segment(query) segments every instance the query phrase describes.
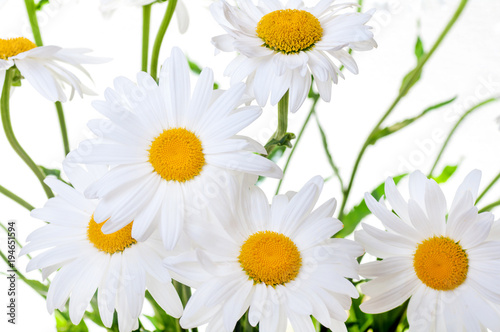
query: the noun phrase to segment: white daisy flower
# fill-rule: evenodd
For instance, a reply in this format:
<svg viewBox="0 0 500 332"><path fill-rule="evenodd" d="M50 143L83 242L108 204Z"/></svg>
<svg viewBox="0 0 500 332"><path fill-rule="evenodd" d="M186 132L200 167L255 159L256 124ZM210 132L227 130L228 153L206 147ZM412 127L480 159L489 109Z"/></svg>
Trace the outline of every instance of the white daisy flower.
<svg viewBox="0 0 500 332"><path fill-rule="evenodd" d="M249 309L249 321L252 326L259 324L260 332L285 332L289 319L295 331L315 331L310 315L314 316L320 323L334 331L347 331L344 323L353 298L359 297L356 288L346 278L358 278L356 257L364 254L361 246L351 240L330 238L344 227L339 220L332 218L336 205L335 199L330 199L313 211L323 186L323 179L319 176L312 179L297 193L290 192L285 195L275 196L271 206L262 190L255 186L243 190L240 201L233 207L212 210L222 227L209 226L205 223L191 224L187 227L188 234L200 248L180 255L167 257L164 262L175 278L197 289L187 304L180 322L185 329L208 323L206 331L231 332L242 315Z"/></svg>
<svg viewBox="0 0 500 332"><path fill-rule="evenodd" d="M101 4L100 9L102 13L106 16L110 16L113 12L121 7L128 6L143 6L151 4L157 2L157 0L101 0ZM188 11L185 5L182 0L178 0L176 5L175 12L180 33L185 33L189 25L189 18Z"/></svg>
<svg viewBox="0 0 500 332"><path fill-rule="evenodd" d="M64 85L69 85L71 88L71 93L69 99L73 98L75 90L82 98L84 94L89 95L95 95L95 93L83 84L78 77L63 65L68 65L76 68L84 73L90 78L88 72L83 68L82 64L93 64L102 63L108 61L107 59L93 57L86 55L91 50L85 49L65 49L55 46L42 46L38 47L31 41L23 37L8 39L0 39L0 92L4 83L6 71L15 65L25 79L41 94L46 98L53 102L59 101L63 102L67 101L67 96L64 90Z"/></svg>
<svg viewBox="0 0 500 332"><path fill-rule="evenodd" d="M385 190L387 200L395 214L385 206L383 201L378 202L367 193L364 197L371 212L383 223L387 232L363 223L363 229L355 234L357 241L364 245L367 252L384 260L361 264L360 275L373 280L361 285L361 290L369 299L360 305L363 311L369 313L381 313L397 307L410 298L407 313L411 331L485 331L487 327L493 331L500 331L500 315L495 306L500 303L500 289L497 284L500 273L500 241L487 241L494 217L490 212L479 213L475 205L481 175L480 171L475 170L470 173L459 187L449 210L443 193L434 180L429 180L419 171L410 174L409 185L410 197L407 202L398 191L391 177L386 181Z"/></svg>
<svg viewBox="0 0 500 332"><path fill-rule="evenodd" d="M115 232L134 219L132 236L139 241L146 239L159 223L166 249L172 249L180 235L184 219L218 202L217 197L221 192L235 192L235 176L245 173L281 178L282 170L271 161L255 153L266 154L265 149L257 142L247 137L235 135L261 115L261 107L255 106L237 107L241 104L245 86L241 83L224 92L219 90L213 91L213 72L209 69L203 70L191 97L188 62L179 48L174 48L171 56L163 65L158 85L147 73L141 72L137 75L138 85L122 77L115 80L115 90L109 89L105 92L106 101L98 101L92 105L110 120L93 120L88 126L102 138L84 142L68 158L78 162L100 164L109 164L114 167L101 179L87 189L85 193L89 198L102 198L93 217L100 223L110 218L103 227L104 233Z"/></svg>
<svg viewBox="0 0 500 332"><path fill-rule="evenodd" d="M236 51L240 53L227 67L225 74L232 77L230 82L235 83L247 78L247 84L260 106L265 105L269 97L272 105L276 104L289 89L290 93L290 109L293 113L298 110L306 98L310 88L312 75L323 100L330 101L332 82L338 83L338 76L343 78L343 74L329 57L333 57L354 74L358 73L357 64L345 48L350 48L356 51L365 51L377 46L369 26L365 25L371 17L373 12L341 14L338 12L352 4L343 4L333 5L334 0L321 0L313 8L305 7L301 0L289 0L285 5L279 0L260 1L258 6L250 0L236 0L237 6L231 6L225 0L212 4L211 11L216 20L225 30L227 34L214 37L213 42L218 49L227 52Z"/></svg>
<svg viewBox="0 0 500 332"><path fill-rule="evenodd" d="M113 314L116 308L120 332L137 330L139 316L142 309L146 288L168 314L177 318L181 316L183 308L179 297L171 281L169 271L162 266L162 260L166 255L159 237L151 236L146 242L138 242L131 236L132 222L117 232L105 235L101 230L102 224L96 223L93 217L97 202L85 198L82 193L87 186L106 172L106 167L92 166L86 172L83 168L65 165L64 169L74 188L58 180L49 177L44 181L59 195L48 200L44 207L32 211L32 216L50 223L30 233L27 239L29 243L20 251L21 255L40 250L45 250L31 259L27 267L28 272L40 268L44 279L53 272L58 271L51 282L47 296L47 308L50 313L55 309L63 310L69 297L69 312L72 323L76 325L80 322L89 303L97 289L98 306L101 319L105 327L111 327L113 320Z"/></svg>

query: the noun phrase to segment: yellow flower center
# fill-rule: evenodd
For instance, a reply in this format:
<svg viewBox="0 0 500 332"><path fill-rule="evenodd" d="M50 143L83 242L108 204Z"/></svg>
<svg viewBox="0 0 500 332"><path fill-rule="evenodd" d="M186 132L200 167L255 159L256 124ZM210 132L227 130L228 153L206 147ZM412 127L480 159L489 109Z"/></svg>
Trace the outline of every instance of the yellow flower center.
<svg viewBox="0 0 500 332"><path fill-rule="evenodd" d="M87 238L96 248L100 250L108 253L113 254L119 251L122 251L138 242L132 238L131 234L133 222L129 223L129 224L118 231L110 234L105 234L100 230L105 223L97 224L92 216L88 225L87 234Z"/></svg>
<svg viewBox="0 0 500 332"><path fill-rule="evenodd" d="M281 284L285 284L295 279L298 274L302 264L301 254L293 241L285 235L271 231L260 231L250 236L241 247L240 254L238 259L243 269L252 280L256 283L262 282L270 286L275 286Z"/></svg>
<svg viewBox="0 0 500 332"><path fill-rule="evenodd" d="M168 181L173 180L180 182L184 182L190 180L199 175L202 169L205 164L205 160L201 141L194 133L184 128L174 128L172 129L164 130L160 135L155 138L151 145L149 152L149 161L157 173L164 179Z"/></svg>
<svg viewBox="0 0 500 332"><path fill-rule="evenodd" d="M6 60L14 56L32 49L38 47L34 43L27 39L23 37L17 37L19 38L5 39L0 39L0 59Z"/></svg>
<svg viewBox="0 0 500 332"><path fill-rule="evenodd" d="M437 236L425 240L417 246L413 261L414 269L418 277L424 284L433 289L443 291L453 290L462 284L466 279L468 271L468 259L467 254L458 243L447 237L435 237Z"/></svg>
<svg viewBox="0 0 500 332"><path fill-rule="evenodd" d="M305 10L289 9L274 11L263 16L257 25L256 31L258 36L264 41L264 46L278 52L289 54L309 50L317 42L322 38L323 30L319 21L315 16Z"/></svg>

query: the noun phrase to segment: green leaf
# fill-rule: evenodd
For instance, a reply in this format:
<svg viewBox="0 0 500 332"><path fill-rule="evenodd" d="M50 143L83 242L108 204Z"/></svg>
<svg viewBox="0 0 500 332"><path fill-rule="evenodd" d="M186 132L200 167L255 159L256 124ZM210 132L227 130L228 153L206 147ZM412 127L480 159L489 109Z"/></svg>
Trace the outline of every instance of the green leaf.
<svg viewBox="0 0 500 332"><path fill-rule="evenodd" d="M335 175L339 180L342 189L343 187L343 182L338 168L335 163L334 164L333 158L329 150L327 139L326 135L321 125L318 117L316 113L314 112L318 128L319 129L322 140L323 147L328 161Z"/></svg>
<svg viewBox="0 0 500 332"><path fill-rule="evenodd" d="M161 308L148 291L146 291L146 298L152 306L154 311L154 316L145 316L148 318L158 331L167 332L175 332L179 331L178 326L179 328L179 320L170 316Z"/></svg>
<svg viewBox="0 0 500 332"><path fill-rule="evenodd" d="M40 10L44 7L43 6L49 3L49 0L41 0L36 4L35 8L38 12Z"/></svg>
<svg viewBox="0 0 500 332"><path fill-rule="evenodd" d="M371 213L366 204L364 198L359 204L353 207L351 211L346 214L341 221L344 225L343 229L334 236L336 237L340 237L342 238L352 233L355 229L358 224L367 216L371 214ZM385 181L375 188L370 194L378 201L385 193ZM407 173L394 177L393 179L396 184L403 178L407 175Z"/></svg>
<svg viewBox="0 0 500 332"><path fill-rule="evenodd" d="M26 279L24 279L24 282L29 286L43 297L46 298L48 290L48 286L36 280Z"/></svg>
<svg viewBox="0 0 500 332"><path fill-rule="evenodd" d="M440 175L433 177L432 177L438 184L443 183L444 183L454 174L457 169L459 165L458 164L456 165L449 165L445 166L443 170Z"/></svg>
<svg viewBox="0 0 500 332"><path fill-rule="evenodd" d="M421 36L417 36L417 39L415 47L415 54L417 58L417 60L419 60L423 57L425 53L423 43L420 37Z"/></svg>
<svg viewBox="0 0 500 332"><path fill-rule="evenodd" d="M422 111L419 115L402 121L387 127L380 129L372 134L369 139L369 144L374 144L380 139L384 137L392 134L402 129L416 121L424 116L428 113L432 111L443 107L451 103L456 100L457 96L452 98L431 106Z"/></svg>
<svg viewBox="0 0 500 332"><path fill-rule="evenodd" d="M391 310L380 314L376 314L372 315L373 319L373 325L372 323L373 332L380 332L401 331L408 327L408 323L406 319L406 311L409 301L408 300L400 306L395 308Z"/></svg>
<svg viewBox="0 0 500 332"><path fill-rule="evenodd" d="M60 310L55 310L56 328L58 332L88 332L88 328L85 323L85 322L82 318L82 320L78 325L74 325L72 324L68 313L59 311Z"/></svg>
<svg viewBox="0 0 500 332"><path fill-rule="evenodd" d="M188 59L188 64L191 71L197 75L200 75L202 71L202 69L199 65L192 61L193 60ZM214 86L213 88L214 90L219 88L219 84L215 82L214 81Z"/></svg>

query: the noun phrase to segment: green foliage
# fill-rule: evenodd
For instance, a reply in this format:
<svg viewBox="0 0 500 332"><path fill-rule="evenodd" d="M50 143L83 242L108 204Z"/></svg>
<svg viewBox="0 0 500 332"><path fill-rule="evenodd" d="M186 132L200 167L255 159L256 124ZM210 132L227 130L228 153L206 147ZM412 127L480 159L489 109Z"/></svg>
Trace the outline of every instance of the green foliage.
<svg viewBox="0 0 500 332"><path fill-rule="evenodd" d="M447 181L453 175L457 169L459 165L447 165L443 170L440 175L431 178L433 178L439 185L439 183L443 183Z"/></svg>
<svg viewBox="0 0 500 332"><path fill-rule="evenodd" d="M421 36L417 36L417 39L415 47L415 53L414 51L416 58L417 56L417 60L419 60L423 57L425 53L423 43L420 37Z"/></svg>
<svg viewBox="0 0 500 332"><path fill-rule="evenodd" d="M392 134L406 127L427 114L432 111L443 107L455 101L457 97L456 96L452 98L431 106L422 111L419 115L402 121L387 127L380 129L372 134L369 139L368 143L373 145L380 139L384 137Z"/></svg>
<svg viewBox="0 0 500 332"><path fill-rule="evenodd" d="M49 0L41 0L36 4L35 9L38 11L40 11L43 7L44 6L49 3Z"/></svg>
<svg viewBox="0 0 500 332"><path fill-rule="evenodd" d="M408 322L406 318L406 311L408 304L409 300L408 300L400 306L389 311L379 314L372 315L373 319L373 332L398 332L403 330L409 327Z"/></svg>
<svg viewBox="0 0 500 332"><path fill-rule="evenodd" d="M352 208L343 218L342 223L344 224L344 228L334 236L337 237L344 237L350 234L354 231L356 227L362 220L371 213L366 204L364 198L360 203ZM375 188L370 194L378 201L385 193L385 181ZM393 178L396 184L403 178L407 175L407 173L399 175Z"/></svg>
<svg viewBox="0 0 500 332"><path fill-rule="evenodd" d="M343 182L338 168L334 162L328 146L327 138L325 133L322 127L318 117L316 113L314 112L318 128L319 129L322 140L323 147L328 161L335 175L336 175L340 182L341 187L343 188Z"/></svg>
<svg viewBox="0 0 500 332"><path fill-rule="evenodd" d="M36 280L27 279L23 279L24 282L39 294L44 298L46 298L48 290L48 286Z"/></svg>
<svg viewBox="0 0 500 332"><path fill-rule="evenodd" d="M78 325L74 325L72 324L68 313L66 312L62 312L58 310L55 310L56 328L58 332L88 332L88 328L85 323L83 319L82 320Z"/></svg>
<svg viewBox="0 0 500 332"><path fill-rule="evenodd" d="M419 66L420 61L425 61L424 57L426 54L423 45L422 41L418 35L417 39L414 52L417 59L417 66L404 76L399 92L401 97L405 96L412 87L420 80L422 72L422 66Z"/></svg>
<svg viewBox="0 0 500 332"><path fill-rule="evenodd" d="M194 74L199 75L201 74L202 70L202 69L199 65L192 61L193 60L188 59L188 64L190 69ZM213 88L214 90L219 88L219 84L215 82L214 81L214 86Z"/></svg>
<svg viewBox="0 0 500 332"><path fill-rule="evenodd" d="M166 314L164 310L157 303L149 292L150 291L146 291L146 298L152 306L154 311L154 316L145 316L154 326L156 330L154 331L171 332L175 332L180 331L179 327L179 323L178 319L172 317Z"/></svg>

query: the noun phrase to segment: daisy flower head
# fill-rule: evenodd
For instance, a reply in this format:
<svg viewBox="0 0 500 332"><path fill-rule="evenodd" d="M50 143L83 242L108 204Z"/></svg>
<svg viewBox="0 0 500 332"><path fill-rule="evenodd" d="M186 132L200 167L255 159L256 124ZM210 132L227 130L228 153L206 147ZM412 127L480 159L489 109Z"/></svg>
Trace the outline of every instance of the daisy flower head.
<svg viewBox="0 0 500 332"><path fill-rule="evenodd" d="M104 234L101 229L103 223L97 223L93 216L97 204L95 200L86 199L82 193L88 185L103 175L106 170L105 166L89 166L88 171L79 166L72 166L65 164L64 169L74 188L54 178L47 178L46 183L59 195L48 200L44 207L32 211L32 216L49 223L33 232L27 238L28 242L21 251L21 255L43 250L29 261L27 271L42 269L42 275L44 279L55 271L56 273L50 285L46 301L47 309L51 313L56 309L63 310L69 297L69 312L72 323L76 325L80 322L96 290L100 317L106 327L112 327L114 310L116 310L120 332L128 332L138 328L138 318L141 312L146 288L169 315L179 318L184 308L171 281L169 271L162 266L162 259L167 255L160 238L152 235L146 242L138 242L131 236L132 220L122 229L111 234Z"/></svg>
<svg viewBox="0 0 500 332"><path fill-rule="evenodd" d="M359 297L356 288L345 278L358 278L357 270L358 264L355 258L363 254L363 247L351 240L330 238L344 227L340 221L332 217L336 204L335 200L331 199L314 209L323 185L323 179L319 176L312 179L297 193L292 192L274 197L271 206L262 190L255 186L243 188L239 200L233 208L211 209L220 228L200 223L193 223L187 226L187 233L198 247L196 250L168 257L164 261L174 278L197 289L188 302L180 322L185 329L208 323L207 331L232 332L238 319L248 310L249 323L253 326L258 325L261 332L285 332L289 320L295 331L314 331L311 314L323 325L335 331L347 331L344 323L352 298Z"/></svg>
<svg viewBox="0 0 500 332"><path fill-rule="evenodd" d="M158 85L148 73L140 72L137 76L138 85L122 77L115 79L115 90L107 89L105 93L106 100L95 102L94 107L108 119L91 121L89 126L100 138L83 142L77 150L67 157L74 161L89 164L105 164L113 166L106 175L88 188L85 193L89 198L101 198L94 216L99 223L108 220L103 227L104 233L115 232L134 220L132 236L139 241L146 239L158 226L167 249L172 249L178 240L185 218L219 202L218 197L221 192L235 192L237 176L246 173L280 178L283 172L276 164L256 153L266 154L263 146L248 137L235 135L261 115L261 108L257 106L237 107L243 103L244 83L236 84L227 91L213 90L213 72L207 67L201 74L191 96L189 70L187 60L178 48L174 48L170 57L163 65Z"/></svg>
<svg viewBox="0 0 500 332"><path fill-rule="evenodd" d="M232 6L224 0L211 5L211 11L214 17L227 33L213 38L213 42L217 49L227 52L238 51L239 55L228 65L225 74L231 77L232 84L246 79L249 90L255 97L260 106L264 106L269 98L272 105L276 105L286 92L290 93L290 111L297 112L307 96L311 85L311 73L323 101L330 101L332 84L338 82L338 76L344 77L338 66L332 61L332 57L337 60L351 72L357 75L358 67L346 48L358 51L369 50L377 46L369 26L365 25L371 17L373 12L340 14L341 9L353 6L352 4L333 4L334 0L322 0L312 7L306 7L301 0L288 0L285 5L281 0L260 1L258 6L251 0L236 0L237 6Z"/></svg>
<svg viewBox="0 0 500 332"><path fill-rule="evenodd" d="M67 84L71 89L69 100L73 98L75 90L82 98L84 94L89 95L96 95L93 91L84 85L76 75L67 68L69 66L73 67L84 73L90 78L88 72L83 68L82 64L96 64L108 61L108 59L92 57L85 54L91 51L87 49L66 49L55 46L37 46L27 38L22 37L7 39L0 39L0 92L4 83L6 71L15 65L25 79L43 96L53 102L59 101L66 102L68 98L64 88Z"/></svg>
<svg viewBox="0 0 500 332"><path fill-rule="evenodd" d="M490 212L479 213L475 205L481 175L480 171L474 170L465 179L458 189L449 209L444 195L436 182L428 179L419 171L412 173L409 179L409 200L405 200L390 177L385 183L386 199L395 213L386 207L383 201L378 202L367 193L364 197L369 209L383 223L387 232L363 223L363 230L355 233L356 240L364 246L367 252L383 260L361 264L360 275L372 280L361 285L361 291L370 298L360 305L361 310L368 313L381 313L397 307L410 298L407 313L410 329L417 331L485 331L487 327L493 331L500 331L500 315L496 307L500 302L500 289L497 284L500 273L500 241L487 240L494 218Z"/></svg>
<svg viewBox="0 0 500 332"><path fill-rule="evenodd" d="M147 5L152 4L160 1L156 0L101 0L100 9L104 16L109 17L113 12L121 7L130 6L134 6L138 7ZM188 10L182 0L177 0L175 11L176 16L179 30L181 33L185 33L189 25L189 19Z"/></svg>

